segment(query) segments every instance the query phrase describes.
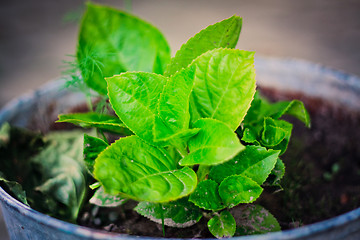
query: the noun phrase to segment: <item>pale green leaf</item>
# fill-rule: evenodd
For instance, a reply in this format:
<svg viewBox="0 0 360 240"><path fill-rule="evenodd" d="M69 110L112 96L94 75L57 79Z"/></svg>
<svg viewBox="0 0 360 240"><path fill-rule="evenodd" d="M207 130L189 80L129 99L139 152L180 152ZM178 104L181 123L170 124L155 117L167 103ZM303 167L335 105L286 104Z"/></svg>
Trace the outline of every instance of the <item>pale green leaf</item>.
<svg viewBox="0 0 360 240"><path fill-rule="evenodd" d="M165 203L161 203L141 202L136 206L134 210L143 216L144 216L157 223L162 224L162 220L164 220L164 225L167 226L181 228L189 227L197 223L202 217L202 213L200 209L190 202L189 202L187 198L182 198L175 201Z"/></svg>
<svg viewBox="0 0 360 240"><path fill-rule="evenodd" d="M216 238L231 237L235 234L236 228L236 222L234 218L229 211L225 210L226 211L223 211L219 214L215 215L213 218L209 220L207 225L209 230Z"/></svg>
<svg viewBox="0 0 360 240"><path fill-rule="evenodd" d="M236 156L239 152L245 148L240 142L236 134L225 124L217 120L213 119L199 119L194 125L195 128L201 129L198 134L191 138L188 143L190 154L181 160L180 160L179 164L184 166L187 165L193 165L197 164L208 165L214 165L219 164L228 160Z"/></svg>
<svg viewBox="0 0 360 240"><path fill-rule="evenodd" d="M157 28L146 22L138 18L127 13L103 6L88 3L80 28L78 49L77 50L77 57L84 80L89 86L103 95L107 94L105 78L128 71L137 71L152 72L162 74L166 66L170 59L170 49L164 37Z"/></svg>
<svg viewBox="0 0 360 240"><path fill-rule="evenodd" d="M127 199L116 195L112 195L108 194L105 192L103 187L99 187L89 201L92 204L102 207L115 207L119 206L123 204L127 201Z"/></svg>
<svg viewBox="0 0 360 240"><path fill-rule="evenodd" d="M201 181L197 186L194 192L190 195L189 200L189 201L193 203L197 206L203 209L217 211L222 209L226 207L222 204L222 200L219 195L218 190L219 185L214 181L210 180L204 180L206 181Z"/></svg>
<svg viewBox="0 0 360 240"><path fill-rule="evenodd" d="M171 60L166 70L165 75L169 76L173 74L183 68L187 67L195 58L208 51L217 48L234 48L238 40L242 25L242 18L237 16L233 16L215 24L209 26L201 31L191 38L185 43Z"/></svg>
<svg viewBox="0 0 360 240"><path fill-rule="evenodd" d="M220 184L219 189L219 194L222 199L224 203L227 207L231 208L241 203L250 203L256 200L261 194L263 189L254 181L247 177L242 175L233 175L228 177Z"/></svg>
<svg viewBox="0 0 360 240"><path fill-rule="evenodd" d="M132 135L132 132L120 121L118 117L109 115L101 114L93 112L88 112L86 113L81 113L59 114L57 122L65 122L72 123L79 126L86 128L90 128L94 127L106 131L115 133L126 136Z"/></svg>
<svg viewBox="0 0 360 240"><path fill-rule="evenodd" d="M186 168L177 169L176 163L170 158L165 151L159 148L151 146L136 136L129 136L131 137L122 138L115 142L99 155L96 160L94 174L96 179L101 182L106 192L110 194L119 194L124 197L133 199L138 201L161 202L172 201L188 195L194 190L197 184L197 180L196 173L190 168Z"/></svg>
<svg viewBox="0 0 360 240"><path fill-rule="evenodd" d="M193 123L200 118L210 118L219 120L227 124L231 129L235 131L244 118L255 93L255 87L254 53L246 51L230 49L216 49L205 53L200 56L192 63L196 66L196 70L194 86L190 100L190 112Z"/></svg>
<svg viewBox="0 0 360 240"><path fill-rule="evenodd" d="M214 180L220 184L226 177L233 175L238 175L242 174L248 177L260 185L264 183L267 178L274 168L278 158L280 151L268 150L262 147L249 145L233 159L220 165L214 166L211 170L209 174L209 178Z"/></svg>

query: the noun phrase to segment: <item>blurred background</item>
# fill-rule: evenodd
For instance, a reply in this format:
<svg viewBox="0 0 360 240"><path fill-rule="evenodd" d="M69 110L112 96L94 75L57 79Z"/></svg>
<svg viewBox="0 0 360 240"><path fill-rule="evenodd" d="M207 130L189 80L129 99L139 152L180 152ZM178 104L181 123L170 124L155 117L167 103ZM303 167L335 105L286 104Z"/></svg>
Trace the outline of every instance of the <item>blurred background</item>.
<svg viewBox="0 0 360 240"><path fill-rule="evenodd" d="M98 1L93 2L101 3L124 9L130 9L136 15L150 22L161 30L168 40L174 54L186 40L205 27L235 14L243 17L243 27L237 48L255 51L257 55L285 58L300 58L360 76L360 0L304 0L300 1L280 0L180 0L137 0L129 1L115 0ZM70 61L74 60L67 55L74 55L77 42L78 23L84 8L84 0L0 0L0 107L10 100L23 93L39 87L46 82L60 77L64 60ZM0 215L0 240L8 240L5 226Z"/></svg>

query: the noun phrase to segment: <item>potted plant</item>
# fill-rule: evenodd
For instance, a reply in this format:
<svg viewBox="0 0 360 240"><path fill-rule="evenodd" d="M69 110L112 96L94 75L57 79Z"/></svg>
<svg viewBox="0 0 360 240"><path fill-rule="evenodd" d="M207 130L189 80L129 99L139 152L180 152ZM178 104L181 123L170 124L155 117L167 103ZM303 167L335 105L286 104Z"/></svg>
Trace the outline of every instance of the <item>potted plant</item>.
<svg viewBox="0 0 360 240"><path fill-rule="evenodd" d="M290 139L292 124L280 118L284 115L295 116L309 127L310 123L309 115L302 102L296 100L271 103L256 93L254 62L254 53L234 49L241 29L242 18L235 16L208 27L194 36L170 59L169 47L160 32L149 24L131 15L103 6L89 4L81 25L75 69L80 69L81 77L74 70L69 83L79 86L84 92L88 103L87 111L60 114L58 122L66 122L97 130L84 133L81 129L47 134L45 138L36 134L4 125L1 130L1 144L11 150L5 154L15 154L16 164L23 164L22 178L15 180L8 177L11 172L2 172L1 178L4 187L25 204L55 217L71 222L80 221L96 225L99 207L116 207L121 210L102 213L110 220L117 218L131 207L139 214L161 225L165 236L165 227L187 228L203 220L212 235L219 238L248 234L256 234L280 230L279 224L269 211L257 204L251 204L259 198L265 187L271 191L280 189L280 182L285 170L284 164L279 157L286 151ZM38 213L17 202L12 205L4 204L5 216L15 211L15 217L10 217L8 225L12 238L47 239L116 239L124 237L72 225ZM56 91L54 86L50 92L57 92L50 99L63 98L66 102L49 104L52 109L60 108L60 113L79 102L79 95ZM17 103L17 111L24 114L35 109L31 102ZM12 110L4 109L0 121L16 121L10 114ZM292 232L269 234L267 238L290 237ZM356 210L349 222L360 218ZM31 150L18 153L18 148ZM50 98L40 92L40 98ZM25 195L23 189L33 189ZM24 219L19 218L19 213L24 213ZM3 198L7 201L9 196L5 194ZM89 196L91 205L86 205ZM319 232L323 227L314 227ZM94 102L93 91L97 92ZM89 183L93 192L86 187Z"/></svg>

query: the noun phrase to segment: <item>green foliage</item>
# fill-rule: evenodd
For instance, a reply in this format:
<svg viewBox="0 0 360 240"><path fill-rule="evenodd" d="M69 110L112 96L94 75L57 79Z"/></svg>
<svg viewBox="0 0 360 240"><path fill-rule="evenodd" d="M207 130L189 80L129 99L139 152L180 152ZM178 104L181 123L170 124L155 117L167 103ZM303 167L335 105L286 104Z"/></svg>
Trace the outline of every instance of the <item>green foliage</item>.
<svg viewBox="0 0 360 240"><path fill-rule="evenodd" d="M158 73L160 74L164 72L166 66L170 59L170 49L163 35L154 27L150 24L138 18L127 13L99 5L88 3L80 28L78 49L77 50L77 57L82 76L87 85L101 94L106 95L107 93L104 77L108 77L128 71L141 71Z"/></svg>
<svg viewBox="0 0 360 240"><path fill-rule="evenodd" d="M84 139L84 150L85 164L100 186L89 202L99 206L117 206L123 204L128 198L140 202L134 210L155 222L174 227L186 227L195 224L203 215L209 218L208 228L215 237L228 237L243 233L252 234L247 224L254 224L255 232L280 230L275 219L263 209L257 206L248 208L241 217L251 218L248 222L235 220L231 213L234 207L243 207L259 198L265 185L279 185L286 168L278 156L285 152L291 136L292 125L280 118L284 115L291 115L310 126L309 116L302 102L298 101L271 103L255 93L256 89L254 62L254 52L233 49L236 45L242 25L242 19L237 15L210 26L198 33L184 44L171 60L167 42L160 32L149 24L129 14L106 7L89 3L81 24L77 57L78 65L85 83L99 93L107 96L116 116L94 113L80 113L59 115L59 122L69 122L87 128L97 128L99 132L106 131L125 136L108 145L106 135L104 140L86 135Z"/></svg>

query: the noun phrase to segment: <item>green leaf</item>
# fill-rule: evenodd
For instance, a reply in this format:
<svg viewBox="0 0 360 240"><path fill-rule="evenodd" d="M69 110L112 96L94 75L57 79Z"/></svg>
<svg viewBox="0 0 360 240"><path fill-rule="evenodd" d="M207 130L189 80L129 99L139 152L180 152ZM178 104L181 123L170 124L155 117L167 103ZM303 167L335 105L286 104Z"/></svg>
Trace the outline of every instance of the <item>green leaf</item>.
<svg viewBox="0 0 360 240"><path fill-rule="evenodd" d="M275 217L268 211L260 205L252 205L244 205L240 207L240 210L235 211L231 211L231 212L236 220L237 229L236 230L236 236L262 234L279 231L281 230L280 226Z"/></svg>
<svg viewBox="0 0 360 240"><path fill-rule="evenodd" d="M233 16L215 24L209 26L201 31L191 38L185 43L171 60L166 70L165 75L169 76L172 75L181 69L187 67L195 58L208 51L217 48L234 48L236 45L238 40L242 25L242 18L237 16Z"/></svg>
<svg viewBox="0 0 360 240"><path fill-rule="evenodd" d="M187 198L182 198L175 201L165 203L161 203L141 202L136 206L134 210L143 216L144 216L157 223L161 224L164 218L164 225L172 227L182 228L189 227L197 223L202 217L202 213L199 208L190 202L189 202Z"/></svg>
<svg viewBox="0 0 360 240"><path fill-rule="evenodd" d="M163 140L161 139L166 139L180 132L188 130L189 126L190 119L189 108L189 100L191 92L193 87L194 75L195 74L194 67L190 67L179 72L168 79L160 96L158 104L158 113L155 119L155 123L154 134L157 142Z"/></svg>
<svg viewBox="0 0 360 240"><path fill-rule="evenodd" d="M104 77L108 77L128 71L137 71L152 72L162 74L166 66L170 59L170 49L164 37L157 28L146 22L138 18L127 13L103 6L88 3L80 28L77 56L83 78L88 85L95 90L104 95L107 93Z"/></svg>
<svg viewBox="0 0 360 240"><path fill-rule="evenodd" d="M119 134L125 136L132 135L132 132L120 121L118 117L109 115L101 114L93 112L89 112L87 113L79 113L63 114L59 114L57 122L65 122L72 123L79 126L86 128L90 128L94 127L102 130Z"/></svg>
<svg viewBox="0 0 360 240"><path fill-rule="evenodd" d="M0 147L5 147L8 143L10 140L10 131L11 129L10 124L6 123L2 124L2 125L0 129Z"/></svg>
<svg viewBox="0 0 360 240"><path fill-rule="evenodd" d="M59 214L62 219L68 219L74 222L83 203L86 191L87 181L87 172L83 162L83 132L77 131L72 131L70 132L60 132L50 133L47 137L48 144L46 148L37 155L31 161L38 166L38 171L42 172L42 183L34 189L40 192L53 203L66 205L66 210L61 210L57 213L52 209L47 209L48 212L52 212L55 214ZM43 206L43 208L47 208L51 206Z"/></svg>
<svg viewBox="0 0 360 240"><path fill-rule="evenodd" d="M115 207L119 206L123 204L128 200L124 198L119 196L113 195L108 194L105 192L103 187L101 187L97 189L95 193L89 201L92 204L102 207Z"/></svg>
<svg viewBox="0 0 360 240"><path fill-rule="evenodd" d="M269 118L265 118L264 121L264 125L263 130L261 134L261 140L260 138L261 145L275 150L281 150L281 154L282 154L286 151L288 144L290 140L292 129L292 124L283 120L276 120Z"/></svg>
<svg viewBox="0 0 360 240"><path fill-rule="evenodd" d="M186 168L177 169L176 163L170 158L165 151L159 148L151 146L136 136L129 136L131 137L122 138L114 143L101 153L96 160L94 172L95 178L102 183L106 192L114 195L119 194L124 197L133 199L138 201L161 202L172 201L190 194L195 188L197 184L197 177L195 172L191 168Z"/></svg>
<svg viewBox="0 0 360 240"><path fill-rule="evenodd" d="M266 185L267 184L271 186L278 186L280 185L280 181L283 177L285 174L285 166L283 162L280 158L278 158L276 163L275 166L271 172L269 177L266 181Z"/></svg>
<svg viewBox="0 0 360 240"><path fill-rule="evenodd" d="M207 225L209 230L216 238L231 237L235 234L236 228L236 223L234 218L229 211L225 210L226 211L223 211L219 214L215 215L212 219L209 220Z"/></svg>
<svg viewBox="0 0 360 240"><path fill-rule="evenodd" d="M227 161L235 156L242 150L245 148L240 142L236 134L225 124L217 120L213 119L200 119L195 123L193 127L201 129L195 137L189 139L188 145L190 152L186 157L180 160L179 164L183 166L190 165L200 164L205 165L215 165Z"/></svg>
<svg viewBox="0 0 360 240"><path fill-rule="evenodd" d="M280 151L268 150L262 147L249 145L233 159L220 165L214 166L211 170L209 174L209 178L214 180L220 184L223 180L229 176L234 175L239 175L241 174L251 179L260 185L264 183L267 178L274 168L277 162Z"/></svg>
<svg viewBox="0 0 360 240"><path fill-rule="evenodd" d="M218 190L219 185L214 181L210 180L204 180L206 181L201 181L197 186L194 192L190 195L189 200L189 201L193 203L197 206L206 210L210 210L217 211L222 209L226 207L222 204L222 200L219 195Z"/></svg>
<svg viewBox="0 0 360 240"><path fill-rule="evenodd" d="M210 118L219 120L227 124L232 130L236 130L244 118L255 93L255 81L254 58L254 52L230 49L217 49L204 53L192 62L196 67L196 71L194 85L190 100L190 104L191 122L193 123L200 118Z"/></svg>
<svg viewBox="0 0 360 240"><path fill-rule="evenodd" d="M105 150L108 145L106 142L101 139L84 134L84 146L83 151L84 161L87 168L90 174L92 174L94 169L95 160L100 153L104 150Z"/></svg>
<svg viewBox="0 0 360 240"><path fill-rule="evenodd" d="M26 193L18 182L14 181L10 181L6 179L5 175L1 172L0 173L0 183L6 184L5 185L8 190L7 192L23 203L29 206L30 206L27 200ZM4 187L3 185L0 186Z"/></svg>
<svg viewBox="0 0 360 240"><path fill-rule="evenodd" d="M250 203L254 201L259 197L263 190L256 182L245 176L241 175L233 175L228 177L220 184L219 189L219 194L222 199L224 203L227 207L231 208L241 203Z"/></svg>
<svg viewBox="0 0 360 240"><path fill-rule="evenodd" d="M158 110L158 100L168 79L160 75L150 73L138 72L128 72L120 75L111 77L106 79L108 84L108 94L110 102L117 115L128 128L141 138L151 143L154 142L154 132L153 130L155 122L155 116L157 116Z"/></svg>

